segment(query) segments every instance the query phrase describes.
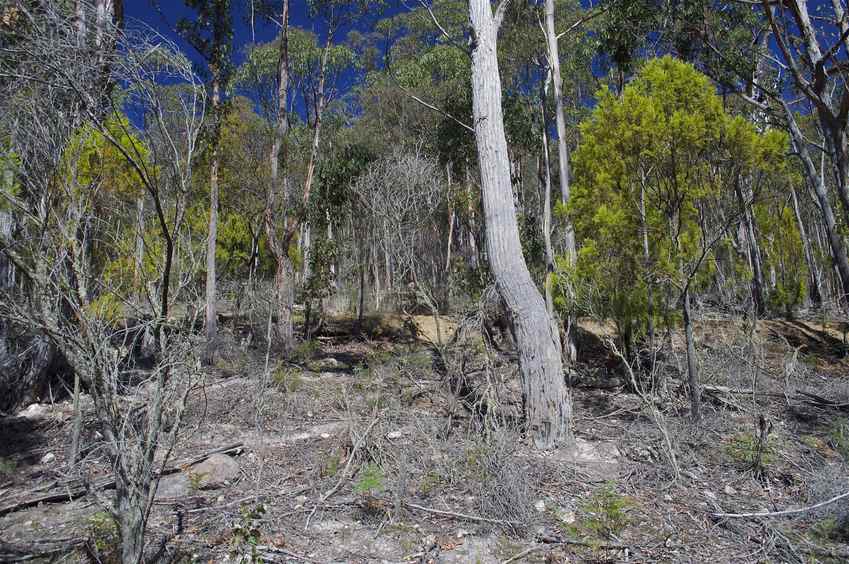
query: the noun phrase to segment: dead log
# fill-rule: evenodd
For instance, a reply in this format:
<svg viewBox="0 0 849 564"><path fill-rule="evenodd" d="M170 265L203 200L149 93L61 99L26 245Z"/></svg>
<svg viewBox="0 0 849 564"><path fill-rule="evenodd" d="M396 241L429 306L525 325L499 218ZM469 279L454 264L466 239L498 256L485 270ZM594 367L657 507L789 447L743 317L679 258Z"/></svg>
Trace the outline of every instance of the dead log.
<svg viewBox="0 0 849 564"><path fill-rule="evenodd" d="M37 506L43 503L59 503L71 501L85 497L91 491L100 491L114 489L116 480L110 476L88 483L79 479L65 481L56 485L54 491L35 496L0 507L0 516L28 508ZM243 443L240 442L209 451L199 456L181 461L164 469L159 473L160 477L172 474L180 471L187 466L193 465L203 461L212 455L221 453L228 454L243 449Z"/></svg>

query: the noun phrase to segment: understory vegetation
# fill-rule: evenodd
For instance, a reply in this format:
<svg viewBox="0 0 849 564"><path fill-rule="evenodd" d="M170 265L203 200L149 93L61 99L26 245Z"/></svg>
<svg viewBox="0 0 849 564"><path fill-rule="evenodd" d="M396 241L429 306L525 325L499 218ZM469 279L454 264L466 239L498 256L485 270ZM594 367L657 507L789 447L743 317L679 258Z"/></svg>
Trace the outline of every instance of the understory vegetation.
<svg viewBox="0 0 849 564"><path fill-rule="evenodd" d="M839 562L849 560L849 257L849 89L843 71L849 61L849 8L840 0L812 9L802 0L780 4L698 0L380 1L200 0L149 4L106 0L7 0L0 9L0 562L154 562Z"/></svg>

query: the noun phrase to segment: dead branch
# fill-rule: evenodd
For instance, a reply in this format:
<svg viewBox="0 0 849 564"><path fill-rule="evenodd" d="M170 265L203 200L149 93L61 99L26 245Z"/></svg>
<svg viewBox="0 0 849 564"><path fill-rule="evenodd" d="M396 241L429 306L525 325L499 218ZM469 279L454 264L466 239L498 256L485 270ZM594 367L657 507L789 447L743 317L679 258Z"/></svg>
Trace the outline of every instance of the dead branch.
<svg viewBox="0 0 849 564"><path fill-rule="evenodd" d="M440 510L435 509L411 503L405 501L404 505L412 509L428 513L460 519L469 521L491 523L491 524L506 525L513 527L520 527L525 524L519 522L506 520L492 519L484 517L470 515L456 512Z"/></svg>
<svg viewBox="0 0 849 564"><path fill-rule="evenodd" d="M0 516L36 506L43 503L56 503L67 502L82 498L92 491L110 490L115 488L115 478L111 476L96 481L87 485L80 480L71 480L56 484L55 487L58 491L29 498L19 502L0 507ZM160 477L181 471L184 467L193 465L205 460L214 454L228 454L243 449L243 443L236 443L231 445L209 451L199 456L181 461L164 469L159 473Z"/></svg>
<svg viewBox="0 0 849 564"><path fill-rule="evenodd" d="M849 497L849 492L846 492L825 501L809 506L801 508L774 512L729 513L712 513L711 515L716 518L753 518L776 517L800 514L808 512L831 504L845 498Z"/></svg>

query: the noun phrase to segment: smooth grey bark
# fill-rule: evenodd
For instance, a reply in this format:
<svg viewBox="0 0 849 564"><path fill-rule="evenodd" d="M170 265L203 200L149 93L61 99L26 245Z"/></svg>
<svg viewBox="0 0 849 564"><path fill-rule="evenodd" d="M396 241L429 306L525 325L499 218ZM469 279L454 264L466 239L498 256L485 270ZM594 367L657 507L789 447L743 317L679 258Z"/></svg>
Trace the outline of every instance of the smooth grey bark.
<svg viewBox="0 0 849 564"><path fill-rule="evenodd" d="M808 233L802 217L795 186L791 186L791 195L794 213L802 244L806 263L809 271L809 286L808 297L815 303L822 303L822 286L820 273L815 261Z"/></svg>
<svg viewBox="0 0 849 564"><path fill-rule="evenodd" d="M691 419L694 424L698 424L700 420L700 386L698 368L695 347L695 341L693 333L693 327L691 315L691 300L688 281L683 294L683 320L685 332L686 348L686 355L688 374L688 383L691 405Z"/></svg>
<svg viewBox="0 0 849 564"><path fill-rule="evenodd" d="M543 298L532 280L522 253L511 182L508 151L503 121L501 84L496 49L498 27L489 0L469 0L469 12L473 33L472 76L473 110L477 151L480 166L482 197L485 220L487 254L497 287L507 306L517 340L527 431L537 448L549 449L571 441L571 397L564 379L558 330L547 312Z"/></svg>
<svg viewBox="0 0 849 564"><path fill-rule="evenodd" d="M823 225L829 246L831 257L839 279L841 297L839 301L844 303L849 295L849 261L842 235L839 230L823 174L819 174L810 154L807 141L797 123L794 115L787 102L782 102L789 128L792 144L802 161L806 178L814 192L823 220Z"/></svg>
<svg viewBox="0 0 849 564"><path fill-rule="evenodd" d="M269 246L276 263L274 308L276 312L275 336L284 355L289 353L294 345L293 315L294 303L294 268L288 251L290 241L288 232L279 235L274 216L278 198L284 209L289 199L289 189L287 179L280 171L281 151L284 164L287 156L286 143L288 128L287 102L289 79L288 30L289 20L289 0L283 0L281 4L281 20L282 30L279 48L277 71L277 114L273 140L270 155L270 176L264 222ZM288 222L284 211L281 223L287 228Z"/></svg>
<svg viewBox="0 0 849 564"><path fill-rule="evenodd" d="M218 223L218 211L219 189L218 182L219 160L218 136L217 132L220 108L220 94L218 77L213 78L212 93L212 111L214 116L216 132L213 142L210 176L210 205L207 244L206 271L206 346L204 361L207 365L213 365L217 344L217 299L216 276L216 250Z"/></svg>
<svg viewBox="0 0 849 564"><path fill-rule="evenodd" d="M745 228L746 242L752 274L751 288L756 314L761 317L766 311L766 304L764 288L763 263L759 244L757 239L754 215L752 209L752 201L751 190L745 189L741 185L743 179L738 179L735 183L735 192L743 217L743 224Z"/></svg>
<svg viewBox="0 0 849 564"><path fill-rule="evenodd" d="M546 37L549 63L554 93L559 171L559 179L562 204L567 205L570 199L570 185L571 179L564 104L563 99L563 83L559 59L559 49L555 23L555 0L545 0L545 33ZM566 217L563 224L564 236L564 250L569 266L574 268L577 258L575 234L570 218ZM567 318L565 328L564 343L567 348L567 359L574 363L577 359L577 346L573 329L576 325L576 320L574 314L570 313Z"/></svg>
<svg viewBox="0 0 849 564"><path fill-rule="evenodd" d="M543 190L543 203L542 226L545 253L546 269L544 284L544 293L546 308L551 319L556 320L553 302L553 277L555 265L554 253L551 236L552 213L551 208L551 193L552 189L549 146L547 126L546 105L546 90L551 78L550 72L540 88L541 135L542 153L542 158L539 163L539 180Z"/></svg>

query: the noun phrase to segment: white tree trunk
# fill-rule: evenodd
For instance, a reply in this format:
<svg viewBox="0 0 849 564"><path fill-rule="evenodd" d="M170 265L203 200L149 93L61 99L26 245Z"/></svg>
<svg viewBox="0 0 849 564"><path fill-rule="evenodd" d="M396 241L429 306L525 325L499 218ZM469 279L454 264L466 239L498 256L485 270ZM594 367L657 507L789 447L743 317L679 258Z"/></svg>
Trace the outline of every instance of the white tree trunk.
<svg viewBox="0 0 849 564"><path fill-rule="evenodd" d="M489 0L470 0L469 6L474 38L472 65L473 108L476 142L481 174L482 197L486 227L486 244L489 261L499 291L507 304L518 345L527 430L537 447L548 449L571 440L571 399L563 374L559 333L547 312L543 298L532 280L522 253L512 191L508 151L503 122L501 85L496 52L497 26Z"/></svg>

